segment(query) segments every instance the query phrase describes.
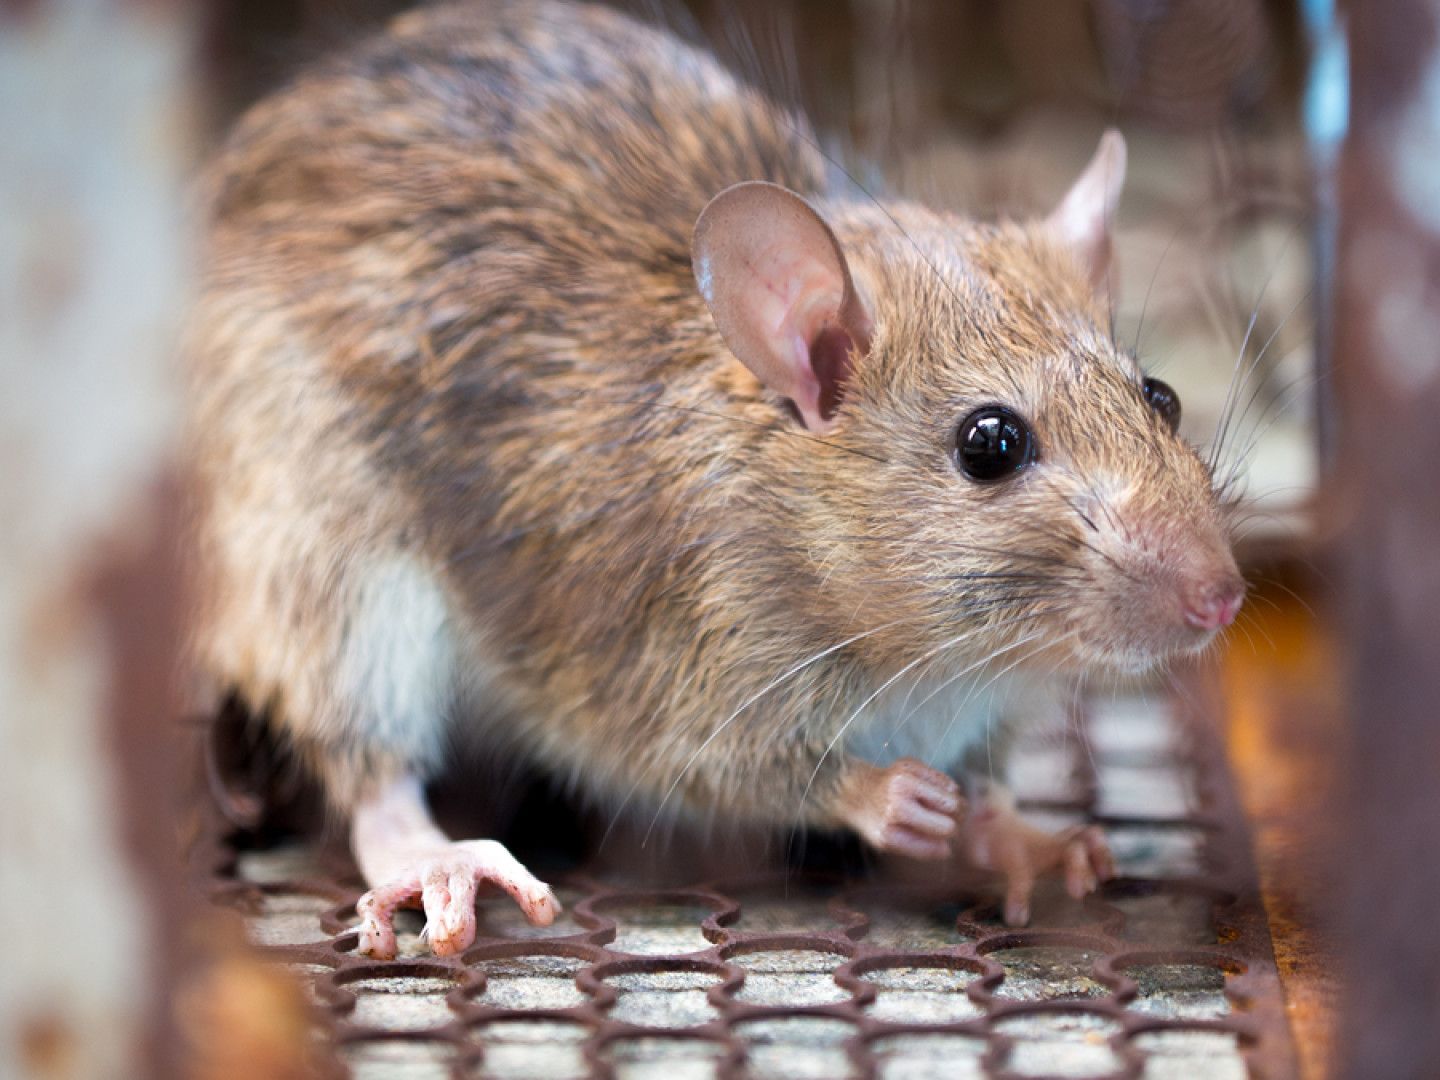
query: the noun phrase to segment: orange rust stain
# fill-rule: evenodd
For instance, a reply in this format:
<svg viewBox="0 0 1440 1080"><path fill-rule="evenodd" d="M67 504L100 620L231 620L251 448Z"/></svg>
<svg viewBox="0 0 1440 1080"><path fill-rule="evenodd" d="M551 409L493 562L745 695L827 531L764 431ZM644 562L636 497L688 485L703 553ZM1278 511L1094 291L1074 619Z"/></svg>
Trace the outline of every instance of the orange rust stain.
<svg viewBox="0 0 1440 1080"><path fill-rule="evenodd" d="M219 915L202 928L217 954L209 965L193 973L181 986L177 999L177 1014L187 1057L183 1074L190 1080L230 1080L235 1077L265 1077L274 1080L307 1080L317 1075L314 1039L314 1018L298 979L252 953L243 942L237 923Z"/></svg>
<svg viewBox="0 0 1440 1080"><path fill-rule="evenodd" d="M1336 789L1337 751L1343 735L1342 692L1336 649L1317 617L1298 599L1282 589L1260 587L1248 605L1245 630L1232 636L1223 661L1228 753L1249 822L1289 1018L1305 1080L1323 1080L1329 1073L1336 1003L1335 951L1326 941L1315 899L1328 895L1325 878L1331 823L1322 812Z"/></svg>
<svg viewBox="0 0 1440 1080"><path fill-rule="evenodd" d="M21 1064L25 1075L40 1078L71 1076L75 1074L75 1037L61 1016L51 1014L43 1014L28 1018L21 1024L20 1039Z"/></svg>

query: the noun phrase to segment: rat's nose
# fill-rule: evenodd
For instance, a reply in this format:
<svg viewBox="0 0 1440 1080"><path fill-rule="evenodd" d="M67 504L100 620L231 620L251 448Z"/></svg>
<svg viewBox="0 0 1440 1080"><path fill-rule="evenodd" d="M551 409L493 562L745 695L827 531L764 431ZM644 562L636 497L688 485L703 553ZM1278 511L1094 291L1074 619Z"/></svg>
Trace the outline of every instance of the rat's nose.
<svg viewBox="0 0 1440 1080"><path fill-rule="evenodd" d="M1227 579L1199 587L1185 594L1182 600L1184 620L1191 626L1200 630L1211 631L1229 625L1235 618L1243 602L1245 591L1244 581L1234 578Z"/></svg>

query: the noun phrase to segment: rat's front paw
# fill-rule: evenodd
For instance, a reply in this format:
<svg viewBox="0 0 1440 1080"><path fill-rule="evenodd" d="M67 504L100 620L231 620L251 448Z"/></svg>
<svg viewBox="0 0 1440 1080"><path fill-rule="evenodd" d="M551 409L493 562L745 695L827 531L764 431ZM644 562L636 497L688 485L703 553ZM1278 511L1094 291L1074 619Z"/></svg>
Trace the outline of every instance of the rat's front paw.
<svg viewBox="0 0 1440 1080"><path fill-rule="evenodd" d="M470 946L476 935L476 896L481 887L498 888L512 896L532 924L544 926L552 923L562 909L550 888L536 878L499 843L487 839L449 843L410 853L399 864L398 869L360 899L356 909L360 919L357 952L379 959L393 959L397 952L393 916L400 907L422 907L426 915L425 938L435 956L451 956Z"/></svg>
<svg viewBox="0 0 1440 1080"><path fill-rule="evenodd" d="M1102 831L1092 826L1077 826L1054 835L1026 824L1009 806L985 805L965 823L960 840L963 851L979 867L999 873L1005 878L1004 918L1008 925L1023 926L1029 922L1031 898L1038 875L1054 871L1063 872L1067 893L1079 901L1115 875L1114 862Z"/></svg>
<svg viewBox="0 0 1440 1080"><path fill-rule="evenodd" d="M947 859L962 800L959 786L953 778L908 757L884 769L869 765L857 766L842 788L840 817L877 851L923 859Z"/></svg>

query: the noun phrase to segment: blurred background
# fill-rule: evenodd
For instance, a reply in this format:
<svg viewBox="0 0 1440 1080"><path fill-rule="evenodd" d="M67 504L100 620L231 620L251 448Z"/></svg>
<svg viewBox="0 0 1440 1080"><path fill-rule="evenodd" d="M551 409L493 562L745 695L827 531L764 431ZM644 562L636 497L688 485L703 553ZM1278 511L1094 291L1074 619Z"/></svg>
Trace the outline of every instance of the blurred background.
<svg viewBox="0 0 1440 1080"><path fill-rule="evenodd" d="M1114 286L1118 338L1135 346L1149 369L1182 390L1188 433L1203 446L1214 437L1231 388L1245 395L1227 438L1231 461L1243 462L1249 496L1265 514L1250 523L1254 540L1295 535L1315 478L1315 404L1312 177L1301 116L1310 44L1295 0L956 0L952 2L769 0L620 0L616 5L710 45L737 71L811 115L833 154L861 186L984 217L1046 212L1079 173L1106 124L1119 124L1129 138L1130 170L1118 222L1119 274ZM223 6L212 33L217 87L206 127L210 136L303 61L411 6L399 0L248 0Z"/></svg>
<svg viewBox="0 0 1440 1080"><path fill-rule="evenodd" d="M1440 751L1431 704L1440 697L1439 467L1440 275L1440 10L1426 0L1358 5L1337 13L1323 0L693 0L628 7L709 44L740 71L807 110L855 184L986 217L1051 207L1112 123L1128 137L1132 163L1117 229L1116 334L1183 397L1186 433L1202 448L1216 444L1247 503L1239 544L1254 596L1218 664L1191 683L1240 826L1221 830L1256 887L1258 981L1252 1031L1217 1065L1199 1057L1165 1075L1430 1076L1440 1055L1440 938L1431 909L1440 888ZM0 416L0 764L0 917L15 937L0 979L0 1071L26 1076L307 1075L311 1008L295 985L254 960L237 921L218 918L184 883L177 843L217 860L214 817L200 813L205 718L183 719L175 686L185 606L176 544L186 465L171 453L179 409L176 355L197 247L189 193L195 172L237 114L312 58L378 26L409 4L377 0L213 0L207 3L3 0L0 12Z"/></svg>

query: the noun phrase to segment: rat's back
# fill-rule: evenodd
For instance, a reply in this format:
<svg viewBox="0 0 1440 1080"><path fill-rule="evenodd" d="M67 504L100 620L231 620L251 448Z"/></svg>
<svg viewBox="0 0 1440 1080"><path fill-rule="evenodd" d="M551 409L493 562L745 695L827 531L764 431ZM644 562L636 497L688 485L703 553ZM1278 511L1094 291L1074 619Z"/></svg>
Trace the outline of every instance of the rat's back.
<svg viewBox="0 0 1440 1080"><path fill-rule="evenodd" d="M583 237L595 252L662 271L689 272L689 237L696 215L712 195L738 179L768 179L808 194L822 181L812 139L802 122L743 85L710 56L672 35L598 6L537 0L475 0L418 11L396 20L388 31L312 71L244 118L217 164L213 215L220 229L288 225L288 213L311 215L309 233L319 233L327 221L352 223L350 232L331 233L327 247L354 247L362 221L376 233L404 231L445 236L447 256L474 255L503 239L525 247L525 228L548 233L548 246ZM486 225L512 224L509 236L487 235Z"/></svg>
<svg viewBox="0 0 1440 1080"><path fill-rule="evenodd" d="M565 593L548 561L581 542L610 555L609 578L649 585L656 560L617 539L644 530L656 551L678 527L675 507L700 505L681 488L692 481L717 499L712 478L677 476L675 444L647 461L659 441L633 437L649 420L614 404L652 399L662 386L704 397L714 371L712 329L694 288L688 243L695 216L713 194L736 180L765 178L815 192L823 172L807 131L704 54L672 36L596 6L482 0L407 14L383 34L306 74L243 118L211 170L207 271L190 349L196 388L191 435L201 478L199 659L209 675L257 708L270 708L342 806L391 758L423 771L438 765L459 681L487 681L471 628L480 619L532 654L584 605ZM591 634L623 653L631 611L615 596ZM548 551L515 556L515 539L541 531L551 537Z"/></svg>

